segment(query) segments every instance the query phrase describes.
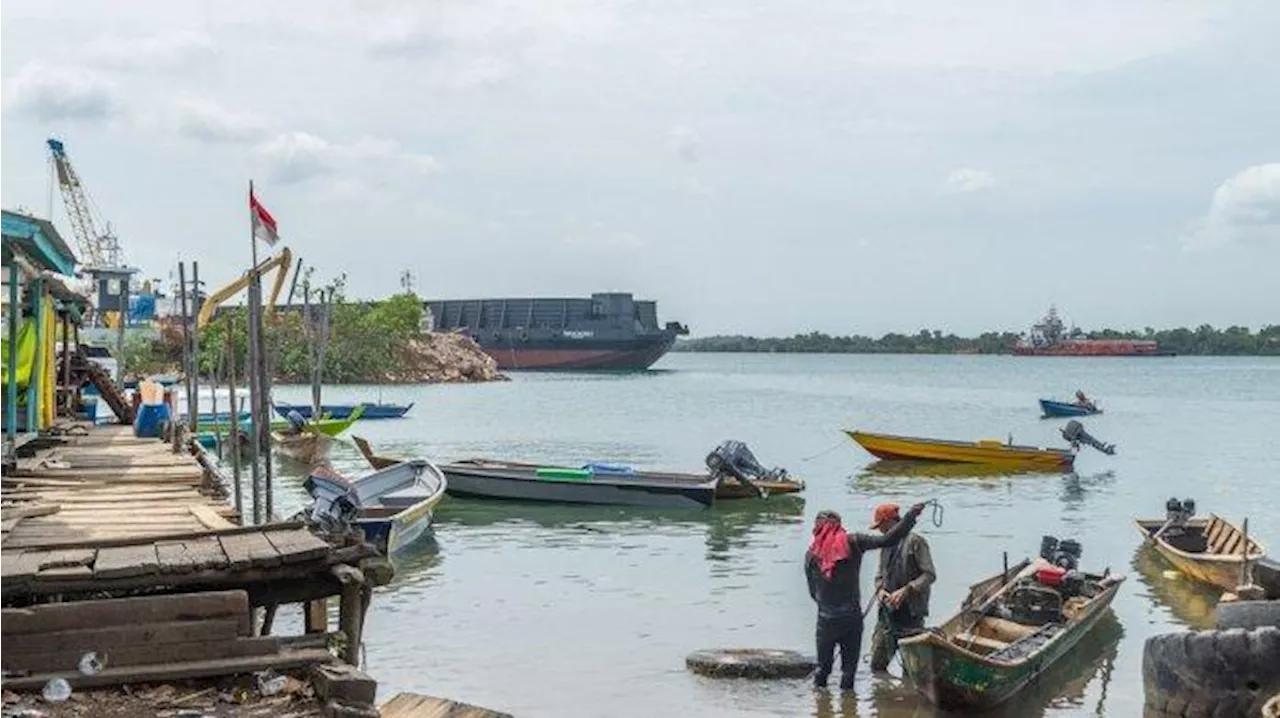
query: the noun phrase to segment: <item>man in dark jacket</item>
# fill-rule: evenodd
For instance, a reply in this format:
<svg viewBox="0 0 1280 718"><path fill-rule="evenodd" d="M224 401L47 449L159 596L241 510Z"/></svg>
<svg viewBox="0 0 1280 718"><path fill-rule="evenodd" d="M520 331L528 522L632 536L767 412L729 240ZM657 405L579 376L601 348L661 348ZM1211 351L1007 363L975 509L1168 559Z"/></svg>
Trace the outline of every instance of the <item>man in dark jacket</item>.
<svg viewBox="0 0 1280 718"><path fill-rule="evenodd" d="M931 584L936 580L936 573L927 541L919 534L911 533L890 550L882 551L875 582L879 607L877 624L873 632L871 651L871 669L876 672L885 671L897 650L899 639L922 630L927 616ZM899 506L890 503L877 506L872 527L887 535L900 523Z"/></svg>
<svg viewBox="0 0 1280 718"><path fill-rule="evenodd" d="M818 604L816 635L818 670L814 677L815 686L824 687L833 668L835 648L840 646L842 674L841 689L852 689L855 679L863 625L859 578L862 556L865 551L895 545L910 532L924 504L916 504L896 526L881 535L858 533L850 535L842 528L840 515L832 511L821 511L815 519L812 542L806 555L805 569L811 598Z"/></svg>

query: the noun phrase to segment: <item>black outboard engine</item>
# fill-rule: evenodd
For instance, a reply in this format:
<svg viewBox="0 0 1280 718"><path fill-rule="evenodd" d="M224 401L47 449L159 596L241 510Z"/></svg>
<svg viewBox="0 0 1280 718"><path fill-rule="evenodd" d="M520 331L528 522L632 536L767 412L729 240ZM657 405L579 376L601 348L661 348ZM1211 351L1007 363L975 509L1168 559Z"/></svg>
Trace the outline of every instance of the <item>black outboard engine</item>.
<svg viewBox="0 0 1280 718"><path fill-rule="evenodd" d="M1184 523L1195 515L1196 505L1194 499L1185 499L1180 501L1177 497L1172 497L1166 503L1166 519L1176 525Z"/></svg>
<svg viewBox="0 0 1280 718"><path fill-rule="evenodd" d="M712 475L716 477L731 477L741 483L754 489L758 494L763 495L763 491L755 485L754 480L781 480L787 477L786 469L778 468L767 470L761 465L745 443L734 440L726 440L707 455L705 462Z"/></svg>
<svg viewBox="0 0 1280 718"><path fill-rule="evenodd" d="M1090 446L1105 454L1111 455L1115 454L1115 445L1103 443L1090 435L1079 421L1073 420L1060 430L1063 438L1071 444L1073 448L1077 448L1082 444Z"/></svg>
<svg viewBox="0 0 1280 718"><path fill-rule="evenodd" d="M1040 553L1040 557L1053 564L1068 571L1077 570L1082 553L1082 546L1078 541L1071 539L1065 539L1060 541L1054 536L1043 536Z"/></svg>
<svg viewBox="0 0 1280 718"><path fill-rule="evenodd" d="M325 533L344 533L356 518L361 504L357 490L351 482L334 472L319 467L304 481L304 488L314 499L307 518Z"/></svg>

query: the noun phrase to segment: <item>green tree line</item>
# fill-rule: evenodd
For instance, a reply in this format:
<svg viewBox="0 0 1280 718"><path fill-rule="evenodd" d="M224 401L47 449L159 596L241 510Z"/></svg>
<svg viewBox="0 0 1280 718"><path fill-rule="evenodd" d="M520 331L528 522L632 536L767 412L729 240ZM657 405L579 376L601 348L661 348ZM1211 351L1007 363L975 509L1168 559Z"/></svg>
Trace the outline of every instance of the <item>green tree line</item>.
<svg viewBox="0 0 1280 718"><path fill-rule="evenodd" d="M421 325L424 312L422 301L413 293L404 293L376 302L346 303L338 294L330 305L329 333L324 366L324 381L336 383L376 383L397 372L410 343L423 336ZM304 326L303 312L295 310L281 310L264 319L264 338L268 353L268 366L275 380L292 383L310 382L311 355L309 334ZM230 334L236 365L236 374L243 382L248 351L247 313L245 307L227 307L219 310L216 316L199 334L199 362L202 376L211 376L225 371L226 341ZM161 327L158 338L136 337L126 344L126 366L130 373L146 374L179 370L182 356L181 324L173 323ZM312 306L312 315L316 316L318 309Z"/></svg>
<svg viewBox="0 0 1280 718"><path fill-rule="evenodd" d="M674 346L674 351L711 352L905 354L999 354L1009 352L1020 335L1012 332L987 332L975 337L963 337L935 330L922 329L916 334L889 333L879 338L858 335L836 336L815 332L787 337L757 337L738 335L724 335L681 340ZM1147 339L1157 341L1161 350L1183 355L1280 355L1280 325L1265 326L1256 332L1242 326L1231 326L1221 330L1206 324L1194 329L1183 328L1159 330L1148 327L1141 331L1121 331L1110 329L1087 332L1075 330L1071 336L1098 339Z"/></svg>

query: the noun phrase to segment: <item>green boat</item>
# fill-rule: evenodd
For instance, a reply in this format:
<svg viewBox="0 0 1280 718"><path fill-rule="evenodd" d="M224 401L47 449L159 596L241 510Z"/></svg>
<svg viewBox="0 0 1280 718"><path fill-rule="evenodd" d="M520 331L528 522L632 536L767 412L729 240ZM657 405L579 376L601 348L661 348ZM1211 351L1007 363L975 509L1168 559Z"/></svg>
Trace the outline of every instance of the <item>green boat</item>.
<svg viewBox="0 0 1280 718"><path fill-rule="evenodd" d="M353 410L348 418L336 419L325 416L318 420L308 421L306 425L308 430L331 437L339 436L357 421L363 413L363 407L361 406ZM198 428L201 434L213 435L220 431L224 434L229 434L231 426L229 421L219 421L215 422L200 422ZM270 425L271 431L276 432L289 431L292 425L286 420L273 420ZM251 422L243 422L238 425L243 430L251 426Z"/></svg>
<svg viewBox="0 0 1280 718"><path fill-rule="evenodd" d="M1070 652L1107 612L1124 576L1064 570L1057 559L1025 561L972 587L959 612L940 626L900 640L899 647L906 678L933 703L945 710L988 710L1008 700Z"/></svg>

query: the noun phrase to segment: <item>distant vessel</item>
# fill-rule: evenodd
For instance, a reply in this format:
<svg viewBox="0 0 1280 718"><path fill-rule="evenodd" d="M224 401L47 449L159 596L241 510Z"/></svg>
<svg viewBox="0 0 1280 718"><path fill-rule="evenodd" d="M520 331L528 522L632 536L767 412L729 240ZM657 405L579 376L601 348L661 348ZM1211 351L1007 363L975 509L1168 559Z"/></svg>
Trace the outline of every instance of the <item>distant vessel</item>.
<svg viewBox="0 0 1280 718"><path fill-rule="evenodd" d="M524 298L427 301L432 329L439 332L457 331L471 336L485 352L494 358L501 369L516 370L640 370L648 368L669 350L677 337L688 333L688 328L675 321L659 326L655 301L636 301L630 293L595 293L589 298Z"/></svg>
<svg viewBox="0 0 1280 718"><path fill-rule="evenodd" d="M1023 356L1172 356L1173 352L1161 351L1156 341L1129 339L1094 339L1069 337L1065 329L1065 325L1058 315L1055 307L1051 307L1047 315L1038 323L1034 325L1028 335L1020 339L1011 349L1012 354Z"/></svg>

